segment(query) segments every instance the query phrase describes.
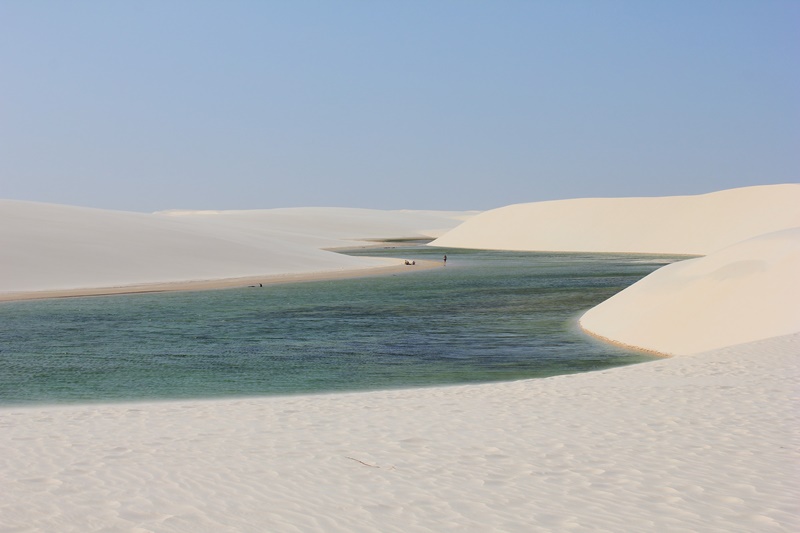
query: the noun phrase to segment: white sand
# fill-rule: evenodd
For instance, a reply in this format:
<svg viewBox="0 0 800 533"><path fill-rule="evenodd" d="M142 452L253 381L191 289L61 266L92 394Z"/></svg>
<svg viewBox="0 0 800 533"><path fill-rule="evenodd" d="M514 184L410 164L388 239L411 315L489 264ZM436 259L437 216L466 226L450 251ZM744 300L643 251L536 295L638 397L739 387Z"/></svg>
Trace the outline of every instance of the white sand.
<svg viewBox="0 0 800 533"><path fill-rule="evenodd" d="M799 530L800 403L797 399L800 334L691 356L592 373L492 385L297 397L95 406L0 409L0 531L36 531L279 532L563 531L754 532Z"/></svg>
<svg viewBox="0 0 800 533"><path fill-rule="evenodd" d="M737 190L681 201L663 200L695 221L688 228L677 215L672 229L625 225L629 232L615 237L592 229L605 222L583 219L585 233L593 235L592 245L630 251L655 241L654 251L714 254L665 267L584 316L588 326L618 341L691 355L599 372L500 384L350 394L136 404L0 409L0 531L326 531L476 531L660 531L800 531L800 371L800 325L796 321L797 230L782 231L795 221L782 199L796 197L797 186ZM290 222L280 239L265 228L254 228L247 213L130 215L157 227L150 236L160 243L159 231L187 232L207 245L212 236L222 248L241 251L260 239L309 243L307 247L278 249L292 256L343 238L340 233L319 237L313 223L300 231ZM39 259L54 252L31 248L33 241L49 250L61 251L47 226L30 222L41 233L15 243L13 259L24 262L26 252ZM453 233L468 247L503 248L509 241L487 243L479 226L469 221L441 239L445 244ZM607 200L561 203L558 216L582 218L587 205L600 208ZM80 241L95 226L65 230L60 237L87 252L98 238ZM160 258L141 233L130 234L143 265ZM713 227L732 205L745 214L736 228ZM682 207L711 199L718 209L710 212ZM655 217L658 201L647 200L640 211ZM505 236L522 221L512 216L504 218ZM351 237L369 237L355 220ZM116 258L113 238L100 251ZM297 268L287 259L273 257L285 269ZM577 235L558 234L577 247ZM474 240L462 238L468 224ZM746 345L738 341L770 336Z"/></svg>
<svg viewBox="0 0 800 533"><path fill-rule="evenodd" d="M110 287L124 287L187 281L262 277L288 274L333 273L398 264L395 260L345 256L322 249L327 248L365 245L360 239L434 237L459 224L469 213L396 211L356 209L316 208L218 212L195 212L179 211L151 214L132 213L28 202L0 201L0 296L34 292Z"/></svg>
<svg viewBox="0 0 800 533"><path fill-rule="evenodd" d="M444 247L519 250L659 253L704 255L755 236L784 229L800 226L800 184L785 184L734 189L696 196L645 198L622 198L578 199L512 205L484 212L472 218L431 244Z"/></svg>

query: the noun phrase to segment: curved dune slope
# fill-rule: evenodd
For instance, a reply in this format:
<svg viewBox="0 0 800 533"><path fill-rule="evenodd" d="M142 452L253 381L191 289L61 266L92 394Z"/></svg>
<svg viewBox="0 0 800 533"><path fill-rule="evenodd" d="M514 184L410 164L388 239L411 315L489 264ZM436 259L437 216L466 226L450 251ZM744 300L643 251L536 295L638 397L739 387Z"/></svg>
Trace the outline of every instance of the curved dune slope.
<svg viewBox="0 0 800 533"><path fill-rule="evenodd" d="M323 250L331 247L364 244L353 240L365 238L436 236L458 224L468 214L323 208L283 209L247 211L197 212L178 211L152 214L123 212L29 202L2 200L0 204L0 293L125 286L141 284L349 270L386 265L388 260L350 257Z"/></svg>
<svg viewBox="0 0 800 533"><path fill-rule="evenodd" d="M800 331L800 184L789 184L734 189L698 196L655 198L586 199L514 205L479 214L432 243L438 246L487 249L700 254L711 255L666 266L584 314L580 321L584 330L612 341L657 352L676 355L694 353Z"/></svg>
<svg viewBox="0 0 800 533"><path fill-rule="evenodd" d="M607 252L668 253L703 255L758 235L800 225L800 183L740 188L696 196L650 198L609 198L564 200L513 205L484 212L468 220L432 243L436 246L476 249Z"/></svg>
<svg viewBox="0 0 800 533"><path fill-rule="evenodd" d="M665 266L585 313L579 322L583 328L597 335L638 347L674 355L690 354L762 339L800 332L800 227L753 238L706 256Z"/></svg>

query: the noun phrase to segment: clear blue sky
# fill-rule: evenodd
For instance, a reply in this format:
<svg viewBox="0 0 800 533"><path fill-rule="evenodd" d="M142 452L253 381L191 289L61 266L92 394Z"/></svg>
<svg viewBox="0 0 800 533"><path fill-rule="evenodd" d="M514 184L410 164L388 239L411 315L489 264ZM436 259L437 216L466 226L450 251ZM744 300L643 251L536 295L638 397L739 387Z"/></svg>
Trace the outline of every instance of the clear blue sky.
<svg viewBox="0 0 800 533"><path fill-rule="evenodd" d="M0 0L0 197L140 211L174 208L227 209L315 206L433 209L486 209L519 202L590 196L649 196L700 193L740 186L800 181L800 1L436 1L86 1Z"/></svg>

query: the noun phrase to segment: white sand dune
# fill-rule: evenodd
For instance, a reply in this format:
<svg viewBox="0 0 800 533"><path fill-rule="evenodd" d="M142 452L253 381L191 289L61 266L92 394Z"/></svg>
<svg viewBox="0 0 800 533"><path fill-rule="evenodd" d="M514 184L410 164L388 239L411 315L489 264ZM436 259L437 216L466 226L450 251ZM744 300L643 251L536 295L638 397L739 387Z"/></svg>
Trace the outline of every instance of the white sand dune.
<svg viewBox="0 0 800 533"><path fill-rule="evenodd" d="M697 196L655 198L587 199L515 205L479 214L430 244L438 246L524 250L711 254L664 267L586 313L579 321L584 329L607 340L665 354L684 355L800 331L800 183L735 189Z"/></svg>
<svg viewBox="0 0 800 533"><path fill-rule="evenodd" d="M704 257L687 260L665 266L585 313L580 320L581 326L594 334L626 344L671 355L683 355L771 337L800 332L800 228L794 228L752 238Z"/></svg>
<svg viewBox="0 0 800 533"><path fill-rule="evenodd" d="M582 200L500 210L475 217L439 239L439 245L479 248L663 252L709 255L667 266L584 315L584 327L613 340L686 356L599 372L498 384L349 394L133 404L0 408L0 531L311 532L571 531L748 532L800 532L800 370L800 326L797 322L798 229L796 185L736 190L685 199ZM132 281L210 275L196 266L225 250L237 259L208 268L211 275L241 275L272 261L278 270L343 267L320 249L352 238L410 236L410 228L445 228L450 215L411 213L408 227L382 227L369 212L323 212L315 219L299 211L135 214L106 214L46 206L34 217L29 207L0 203L4 222L11 208L23 229L0 226L0 252L13 259L15 282L3 281L5 290L42 286L41 274L56 275L57 266L37 266L51 257L66 262L68 276L57 277L57 286ZM102 257L101 267L79 277L88 257ZM542 222L531 241L525 234L532 219ZM31 276L20 267L40 268Z"/></svg>
<svg viewBox="0 0 800 533"><path fill-rule="evenodd" d="M799 530L800 405L798 401L800 334L695 355L592 373L499 384L365 393L234 400L0 409L0 531L279 532L460 532L647 531L670 532L791 532Z"/></svg>
<svg viewBox="0 0 800 533"><path fill-rule="evenodd" d="M785 184L732 189L703 195L648 198L593 198L517 204L481 213L434 241L432 245L444 247L513 250L657 253L704 255L758 235L800 226L800 184Z"/></svg>
<svg viewBox="0 0 800 533"><path fill-rule="evenodd" d="M347 256L326 251L322 248L364 245L358 239L393 237L434 237L460 223L470 213L394 211L322 208L286 209L251 211L193 212L179 211L145 214L6 200L0 203L0 294L134 285L306 273L320 273L362 269L397 263L391 260Z"/></svg>

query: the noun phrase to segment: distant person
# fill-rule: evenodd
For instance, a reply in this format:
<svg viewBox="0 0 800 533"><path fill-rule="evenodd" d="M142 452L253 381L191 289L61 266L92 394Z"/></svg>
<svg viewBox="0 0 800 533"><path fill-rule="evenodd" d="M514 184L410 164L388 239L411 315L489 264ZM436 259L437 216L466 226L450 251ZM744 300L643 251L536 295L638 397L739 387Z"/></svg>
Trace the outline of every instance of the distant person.
<svg viewBox="0 0 800 533"><path fill-rule="evenodd" d="M446 253L443 257L443 262L444 266L446 266L447 260L447 256Z"/></svg>

